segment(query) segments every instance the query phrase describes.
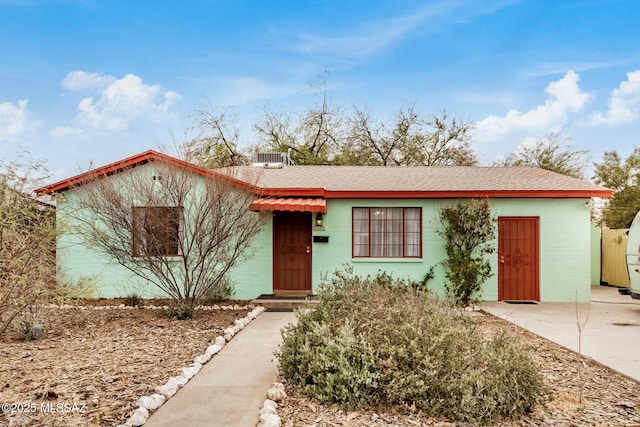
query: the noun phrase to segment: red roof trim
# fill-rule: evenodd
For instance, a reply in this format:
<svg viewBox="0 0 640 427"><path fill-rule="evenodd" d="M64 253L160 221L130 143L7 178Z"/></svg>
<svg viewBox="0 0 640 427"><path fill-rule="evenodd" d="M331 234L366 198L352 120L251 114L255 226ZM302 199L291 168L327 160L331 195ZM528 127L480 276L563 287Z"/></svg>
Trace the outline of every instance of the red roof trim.
<svg viewBox="0 0 640 427"><path fill-rule="evenodd" d="M144 152L104 166L93 169L89 171L35 190L35 193L39 195L66 191L75 186L82 185L98 177L107 177L125 170L154 161L158 161L173 165L206 177L219 178L227 180L234 185L257 194L260 193L260 189L254 185L204 167L199 166L153 150L149 150Z"/></svg>
<svg viewBox="0 0 640 427"><path fill-rule="evenodd" d="M261 190L263 195L286 197L321 197L327 199L350 199L354 198L363 199L427 199L450 198L476 198L480 197L495 198L586 198L597 197L610 198L613 191L608 189L600 190L478 190L456 191L345 191L324 190L320 188L314 189L286 188L269 188Z"/></svg>
<svg viewBox="0 0 640 427"><path fill-rule="evenodd" d="M427 199L448 198L476 198L480 197L495 198L583 198L600 197L607 198L612 196L612 190L604 189L606 190L477 190L455 191L335 191L327 190L323 196L328 199L368 198L377 199L414 199L423 198Z"/></svg>
<svg viewBox="0 0 640 427"><path fill-rule="evenodd" d="M73 187L84 184L98 177L106 177L120 172L127 169L154 161L159 161L185 169L206 177L216 178L229 181L232 185L262 196L313 198L335 199L362 198L380 199L457 198L485 197L494 198L582 198L599 197L608 198L612 196L612 190L606 189L582 190L492 190L438 191L390 191L326 190L322 188L262 188L255 185L216 171L187 162L153 150L149 150L144 152L75 176L35 190L38 195L66 191Z"/></svg>
<svg viewBox="0 0 640 427"><path fill-rule="evenodd" d="M262 195L268 196L285 197L325 197L327 191L322 188L261 188L260 193Z"/></svg>
<svg viewBox="0 0 640 427"><path fill-rule="evenodd" d="M250 210L257 211L282 211L305 212L318 212L325 213L327 212L326 201L325 199L317 198L260 198L251 203Z"/></svg>

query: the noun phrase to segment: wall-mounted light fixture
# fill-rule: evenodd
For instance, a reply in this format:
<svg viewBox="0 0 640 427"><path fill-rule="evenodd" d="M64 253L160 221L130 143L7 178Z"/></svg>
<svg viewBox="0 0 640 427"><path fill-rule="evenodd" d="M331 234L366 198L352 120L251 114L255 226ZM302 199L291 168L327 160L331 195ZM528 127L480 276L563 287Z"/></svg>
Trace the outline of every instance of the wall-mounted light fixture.
<svg viewBox="0 0 640 427"><path fill-rule="evenodd" d="M321 212L316 213L315 226L319 228L323 226L323 216Z"/></svg>

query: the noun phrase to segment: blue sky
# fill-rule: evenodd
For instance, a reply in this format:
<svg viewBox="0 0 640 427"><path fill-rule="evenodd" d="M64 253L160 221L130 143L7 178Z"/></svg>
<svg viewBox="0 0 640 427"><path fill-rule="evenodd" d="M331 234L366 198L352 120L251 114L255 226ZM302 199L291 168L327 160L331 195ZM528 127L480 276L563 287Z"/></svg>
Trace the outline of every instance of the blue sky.
<svg viewBox="0 0 640 427"><path fill-rule="evenodd" d="M260 121L266 109L300 112L321 99L318 85L324 80L332 104L348 108L353 104L369 109L374 117L384 121L400 108L412 105L425 116L444 111L475 124L472 142L486 165L534 139L560 131L575 148L589 150L592 161L601 161L604 150L616 150L625 158L640 141L640 0L485 0L407 1L343 0L256 1L224 0L192 1L0 0L0 154L5 161L16 155L16 146L26 147L36 159L44 159L55 180L69 177L92 164L101 165L187 137L194 110L210 104L217 108L231 107L238 119L241 145L256 142L251 125Z"/></svg>

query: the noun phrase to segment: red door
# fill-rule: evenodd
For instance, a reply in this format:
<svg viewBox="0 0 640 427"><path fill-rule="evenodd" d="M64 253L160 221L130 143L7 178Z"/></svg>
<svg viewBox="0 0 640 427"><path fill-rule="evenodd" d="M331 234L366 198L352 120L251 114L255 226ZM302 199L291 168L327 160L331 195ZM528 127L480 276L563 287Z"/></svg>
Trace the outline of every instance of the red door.
<svg viewBox="0 0 640 427"><path fill-rule="evenodd" d="M306 295L311 293L312 229L311 212L299 212L275 211L273 219L273 293L281 295Z"/></svg>
<svg viewBox="0 0 640 427"><path fill-rule="evenodd" d="M539 301L539 273L538 250L538 217L500 217L498 221L499 230L498 235L498 299L510 301Z"/></svg>

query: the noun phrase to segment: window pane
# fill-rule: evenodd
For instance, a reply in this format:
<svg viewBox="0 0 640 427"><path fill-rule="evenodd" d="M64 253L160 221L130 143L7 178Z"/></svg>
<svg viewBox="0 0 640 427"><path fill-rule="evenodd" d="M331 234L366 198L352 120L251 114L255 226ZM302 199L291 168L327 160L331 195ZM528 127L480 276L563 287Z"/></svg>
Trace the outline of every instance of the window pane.
<svg viewBox="0 0 640 427"><path fill-rule="evenodd" d="M353 208L353 256L360 257L364 257L369 256L369 208Z"/></svg>
<svg viewBox="0 0 640 427"><path fill-rule="evenodd" d="M133 213L133 250L135 256L155 256L180 255L182 252L181 244L183 235L183 227L182 208L178 207L134 207L132 211Z"/></svg>
<svg viewBox="0 0 640 427"><path fill-rule="evenodd" d="M371 256L376 257L385 257L385 247L386 213L386 209L382 208L372 208L371 211Z"/></svg>
<svg viewBox="0 0 640 427"><path fill-rule="evenodd" d="M353 208L353 228L352 232L353 242L353 255L363 257L421 257L421 208Z"/></svg>
<svg viewBox="0 0 640 427"><path fill-rule="evenodd" d="M404 222L404 256L409 257L417 257L421 256L420 250L421 250L420 240L421 232L421 210L418 208L406 208L404 214L405 215Z"/></svg>
<svg viewBox="0 0 640 427"><path fill-rule="evenodd" d="M387 243L387 256L392 257L402 257L402 242L403 212L403 208L387 208L388 215L387 222L387 234L388 238Z"/></svg>
<svg viewBox="0 0 640 427"><path fill-rule="evenodd" d="M177 255L181 253L180 242L180 233L181 213L179 209L175 208L166 208L167 214L167 225L166 232L167 248L166 255Z"/></svg>

